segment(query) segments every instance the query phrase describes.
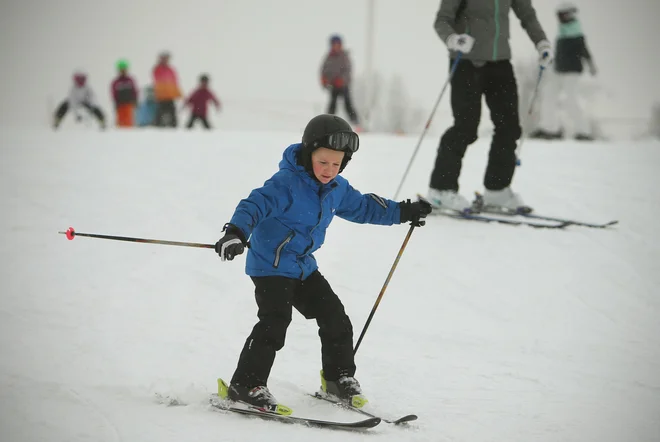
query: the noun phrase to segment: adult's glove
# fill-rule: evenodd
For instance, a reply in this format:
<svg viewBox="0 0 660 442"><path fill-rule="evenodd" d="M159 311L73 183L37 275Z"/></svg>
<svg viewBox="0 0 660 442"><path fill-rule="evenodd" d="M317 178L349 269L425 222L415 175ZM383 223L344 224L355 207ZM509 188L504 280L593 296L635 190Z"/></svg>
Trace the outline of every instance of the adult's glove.
<svg viewBox="0 0 660 442"><path fill-rule="evenodd" d="M446 44L449 49L455 51L459 51L465 54L469 53L471 51L475 41L473 37L467 34L452 34L446 39Z"/></svg>
<svg viewBox="0 0 660 442"><path fill-rule="evenodd" d="M536 46L537 50L539 54L539 63L540 67L544 69L548 67L553 61L552 46L550 42L546 40L541 40Z"/></svg>
<svg viewBox="0 0 660 442"><path fill-rule="evenodd" d="M215 249L222 261L233 260L235 256L242 254L246 244L244 235L239 228L231 224L227 224L222 228L226 233L215 245Z"/></svg>
<svg viewBox="0 0 660 442"><path fill-rule="evenodd" d="M420 227L425 225L424 218L432 212L432 207L427 201L421 200L412 203L409 199L406 201L402 201L399 203L400 213L400 221L402 224L410 221L413 226Z"/></svg>

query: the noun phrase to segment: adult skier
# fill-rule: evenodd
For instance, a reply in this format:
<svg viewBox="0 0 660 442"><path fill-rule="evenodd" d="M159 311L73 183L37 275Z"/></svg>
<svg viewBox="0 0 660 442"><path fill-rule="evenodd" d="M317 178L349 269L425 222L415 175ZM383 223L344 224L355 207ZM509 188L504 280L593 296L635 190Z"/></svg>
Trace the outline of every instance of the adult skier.
<svg viewBox="0 0 660 442"><path fill-rule="evenodd" d="M509 11L513 10L539 53L539 65L546 68L552 60L551 45L547 39L530 0L442 0L434 24L436 32L450 51L450 66L454 63L458 55L462 55L451 81L451 101L454 123L443 135L440 141L434 168L431 175L427 198L438 210L465 211L472 205L458 191L462 160L468 146L478 139L477 131L481 117L481 102L484 95L494 125L494 129L484 181L485 191L483 195L484 205L516 210L523 205L523 200L510 187L515 169L517 141L522 134L519 120L517 84L511 62L511 50L509 44Z"/></svg>
<svg viewBox="0 0 660 442"><path fill-rule="evenodd" d="M596 76L597 70L590 51L587 46L586 41L578 15L578 7L571 3L561 3L556 10L559 27L556 45L553 75L548 76L542 94L539 121L539 128L529 137L544 139L560 139L564 137L564 132L559 117L559 105L558 100L563 97L566 113L566 120L573 128L574 136L577 140L588 141L593 140L592 132L589 127L589 120L580 101L580 79L583 73L585 61L592 76Z"/></svg>

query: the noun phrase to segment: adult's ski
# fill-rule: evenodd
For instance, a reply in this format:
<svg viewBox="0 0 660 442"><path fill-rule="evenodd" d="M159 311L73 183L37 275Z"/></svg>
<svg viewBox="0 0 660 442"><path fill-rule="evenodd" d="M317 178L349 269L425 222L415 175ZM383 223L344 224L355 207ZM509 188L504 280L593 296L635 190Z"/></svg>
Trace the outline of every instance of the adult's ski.
<svg viewBox="0 0 660 442"><path fill-rule="evenodd" d="M592 228L606 228L618 224L618 219L603 223L596 223L586 222L560 217L541 215L534 213L531 207L521 207L516 210L506 210L490 208L483 203L483 195L475 191L475 199L472 205L471 213L476 214L490 214L507 216L511 217L520 216L525 218L551 222L564 223L568 225L580 226Z"/></svg>
<svg viewBox="0 0 660 442"><path fill-rule="evenodd" d="M462 212L450 213L434 210L431 215L439 215L449 217L454 219L458 219L489 223L496 223L514 226L520 226L522 225L534 228L549 229L562 229L573 224L569 221L564 221L544 219L538 219L543 222L537 222L525 219L503 218L467 212Z"/></svg>
<svg viewBox="0 0 660 442"><path fill-rule="evenodd" d="M619 220L614 220L604 223L594 223L579 221L558 217L554 217L534 214L535 213L522 213L518 214L526 218L558 222L562 222L567 223L570 225L580 226L592 228L598 228L602 229L618 224Z"/></svg>
<svg viewBox="0 0 660 442"><path fill-rule="evenodd" d="M526 225L533 228L554 229L562 229L572 224L567 221L562 221L544 220L540 219L536 221L529 219L516 219L509 217L500 218L495 216L484 215L470 210L463 211L463 212L447 210L442 210L435 207L431 211L431 216L443 216L455 219L473 221L487 223L496 223L514 226ZM426 200L421 194L417 194L420 200Z"/></svg>
<svg viewBox="0 0 660 442"><path fill-rule="evenodd" d="M362 409L354 407L349 404L338 399L336 399L318 392L309 395L316 398L336 405L344 409L350 410L369 417L381 419L384 422L395 425L398 425L417 420L419 416L412 414L406 415L401 417L397 419L392 420L377 416Z"/></svg>

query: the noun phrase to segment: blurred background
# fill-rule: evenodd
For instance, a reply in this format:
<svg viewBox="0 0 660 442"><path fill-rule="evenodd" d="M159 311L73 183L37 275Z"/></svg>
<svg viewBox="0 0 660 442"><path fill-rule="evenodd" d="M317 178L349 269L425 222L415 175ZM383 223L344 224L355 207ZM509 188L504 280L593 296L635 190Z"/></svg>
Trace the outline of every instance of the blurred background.
<svg viewBox="0 0 660 442"><path fill-rule="evenodd" d="M208 120L213 128L261 130L300 130L312 115L326 111L328 98L319 81L321 64L328 51L330 35L339 35L352 63L354 100L364 131L413 133L421 130L448 74L447 50L432 28L439 0L335 0L329 3L315 0L191 0L183 2L168 0L64 0L53 2L30 0L7 0L0 7L2 81L0 85L0 115L3 126L52 126L55 110L68 95L74 73L84 73L110 128L116 124L111 84L117 75L117 61L124 60L139 92L137 106L146 99L159 53L168 52L182 96L175 101L180 128L188 122L189 109L183 110L183 101L197 90L201 74L209 76L209 87L222 105L217 112L210 101ZM581 93L598 137L641 137L658 130L658 111L653 106L660 101L656 47L660 2L653 0L577 0L582 27L599 72L594 78L585 73ZM528 102L536 73L536 51L516 18L511 16L511 42L521 95L521 108ZM556 0L533 2L550 41L557 37ZM444 99L430 131L438 135L452 123L448 100ZM488 118L483 119L481 131L489 130ZM336 112L346 115L341 102ZM533 123L523 122L528 131Z"/></svg>

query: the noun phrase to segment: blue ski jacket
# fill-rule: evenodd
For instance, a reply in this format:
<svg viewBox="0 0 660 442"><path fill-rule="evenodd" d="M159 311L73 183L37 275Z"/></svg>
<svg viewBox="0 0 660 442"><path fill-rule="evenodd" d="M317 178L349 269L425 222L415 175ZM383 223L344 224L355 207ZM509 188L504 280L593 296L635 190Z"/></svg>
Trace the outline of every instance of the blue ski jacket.
<svg viewBox="0 0 660 442"><path fill-rule="evenodd" d="M335 215L352 222L385 225L400 224L400 211L398 203L372 194L363 194L353 188L345 178L338 176L332 181L324 185L313 178L296 160L302 144L292 144L285 150L277 172L259 188L253 190L248 197L240 201L229 223L239 228L250 241L246 262L246 272L250 277L281 276L304 280L318 268L313 254L324 242L326 231Z"/></svg>

